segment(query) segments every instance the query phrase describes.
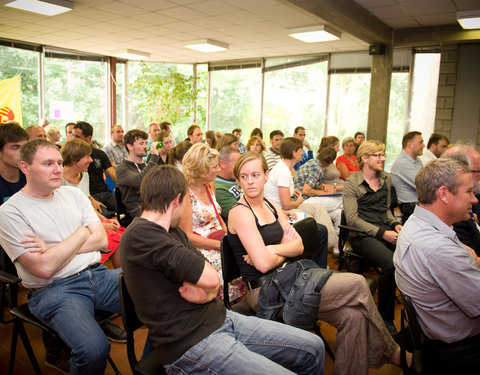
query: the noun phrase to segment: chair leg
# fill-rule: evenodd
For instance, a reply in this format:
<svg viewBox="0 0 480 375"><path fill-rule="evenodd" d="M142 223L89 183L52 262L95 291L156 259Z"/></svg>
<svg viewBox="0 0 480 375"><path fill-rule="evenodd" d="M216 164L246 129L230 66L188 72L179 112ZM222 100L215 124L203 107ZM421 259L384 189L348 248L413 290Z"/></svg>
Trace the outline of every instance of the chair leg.
<svg viewBox="0 0 480 375"><path fill-rule="evenodd" d="M9 362L8 375L12 375L13 373L13 368L14 364L17 345L18 333L19 330L18 325L19 324L15 318L13 325L12 334L11 346Z"/></svg>
<svg viewBox="0 0 480 375"><path fill-rule="evenodd" d="M314 330L317 335L321 338L325 345L325 349L328 355L329 355L333 362L335 361L335 356L333 353L333 352L329 346L321 332L319 327L315 324Z"/></svg>
<svg viewBox="0 0 480 375"><path fill-rule="evenodd" d="M108 355L107 360L109 364L110 364L116 375L122 375L121 373L113 361L110 355Z"/></svg>
<svg viewBox="0 0 480 375"><path fill-rule="evenodd" d="M35 374L42 375L39 365L34 353L25 329L23 324L17 317L14 322L14 325L12 333L12 340L10 357L8 374L12 375L15 358L17 344L18 334L20 337L28 356L34 370Z"/></svg>

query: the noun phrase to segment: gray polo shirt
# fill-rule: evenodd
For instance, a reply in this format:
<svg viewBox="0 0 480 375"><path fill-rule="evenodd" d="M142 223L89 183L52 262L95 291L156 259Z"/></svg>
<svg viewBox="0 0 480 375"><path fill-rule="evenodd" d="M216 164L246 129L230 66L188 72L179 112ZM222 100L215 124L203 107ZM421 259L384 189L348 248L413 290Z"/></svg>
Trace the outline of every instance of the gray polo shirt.
<svg viewBox="0 0 480 375"><path fill-rule="evenodd" d="M421 207L417 206L399 234L394 259L396 284L402 292L411 297L422 328L427 337L449 343L456 342L475 335L480 334L480 269L472 257L457 237L453 229L442 221L432 212Z"/></svg>
<svg viewBox="0 0 480 375"><path fill-rule="evenodd" d="M395 187L399 203L410 203L418 201L418 196L416 191L415 180L416 175L423 165L421 161L418 157L414 159L406 152L403 149L392 166L390 173L392 184Z"/></svg>

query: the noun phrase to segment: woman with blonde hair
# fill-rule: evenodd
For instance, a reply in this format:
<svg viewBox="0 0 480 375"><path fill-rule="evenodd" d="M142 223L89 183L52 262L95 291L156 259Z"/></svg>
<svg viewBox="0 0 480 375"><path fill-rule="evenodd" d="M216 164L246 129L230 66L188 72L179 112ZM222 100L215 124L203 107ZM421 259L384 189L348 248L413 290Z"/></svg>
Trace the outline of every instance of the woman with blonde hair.
<svg viewBox="0 0 480 375"><path fill-rule="evenodd" d="M217 150L209 148L207 145L199 143L193 145L188 151L183 158L183 173L187 181L189 192L185 200L185 211L180 221L179 226L186 234L194 246L198 248L203 255L218 272L221 279L221 257L220 252L221 240L226 233L226 227L221 216L221 208L215 198L215 193L212 186L219 168L219 154ZM230 295L232 301L243 295L243 284L239 283L230 289ZM220 299L222 295L220 287L218 296Z"/></svg>
<svg viewBox="0 0 480 375"><path fill-rule="evenodd" d="M46 137L49 142L54 143L57 147L59 150L62 146L61 142L60 144L61 134L60 130L57 126L53 125L47 125L45 129L46 133Z"/></svg>
<svg viewBox="0 0 480 375"><path fill-rule="evenodd" d="M265 153L266 148L264 143L262 139L258 136L252 136L249 140L247 144L247 151L254 151L262 154L262 156L264 151Z"/></svg>

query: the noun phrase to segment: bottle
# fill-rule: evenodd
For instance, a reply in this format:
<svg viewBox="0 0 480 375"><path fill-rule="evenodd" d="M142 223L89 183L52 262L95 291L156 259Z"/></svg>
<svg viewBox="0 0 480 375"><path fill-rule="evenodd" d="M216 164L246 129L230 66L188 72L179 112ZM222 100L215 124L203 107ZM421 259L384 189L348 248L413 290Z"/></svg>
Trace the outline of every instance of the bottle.
<svg viewBox="0 0 480 375"><path fill-rule="evenodd" d="M159 141L156 146L156 149L159 149L164 147L164 145L162 141ZM146 147L146 151L148 151L149 152L151 147L150 145L147 149Z"/></svg>

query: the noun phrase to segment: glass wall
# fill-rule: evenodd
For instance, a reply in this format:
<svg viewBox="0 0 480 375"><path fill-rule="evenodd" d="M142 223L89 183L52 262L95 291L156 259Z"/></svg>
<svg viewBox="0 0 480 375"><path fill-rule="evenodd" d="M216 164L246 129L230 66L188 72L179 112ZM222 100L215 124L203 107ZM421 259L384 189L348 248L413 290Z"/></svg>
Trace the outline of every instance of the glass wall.
<svg viewBox="0 0 480 375"><path fill-rule="evenodd" d="M106 62L84 61L46 57L45 62L45 117L53 124L63 129L66 123L70 122L85 121L91 124L94 129L93 139L103 144L109 137L106 131L107 115L107 94L106 87L107 81Z"/></svg>
<svg viewBox="0 0 480 375"><path fill-rule="evenodd" d="M282 130L286 136L292 136L297 126L304 126L307 132L307 139L314 151L317 149L324 132L325 108L327 89L327 69L328 61L308 65L285 69L269 71L265 75L264 101L263 114L263 125L264 137L267 142L269 133L276 129Z"/></svg>
<svg viewBox="0 0 480 375"><path fill-rule="evenodd" d="M39 53L29 50L0 46L0 80L12 78L16 76L20 76L22 114L23 120L23 125L25 128L31 125L39 125Z"/></svg>
<svg viewBox="0 0 480 375"><path fill-rule="evenodd" d="M242 128L244 134L249 135L252 130L260 125L261 83L261 69L257 68L252 68L248 69L226 70L210 71L211 85L211 91L210 95L211 99L210 129L224 133L230 133L235 128Z"/></svg>
<svg viewBox="0 0 480 375"><path fill-rule="evenodd" d="M116 124L122 125L126 131L125 112L125 69L126 63L116 63Z"/></svg>

